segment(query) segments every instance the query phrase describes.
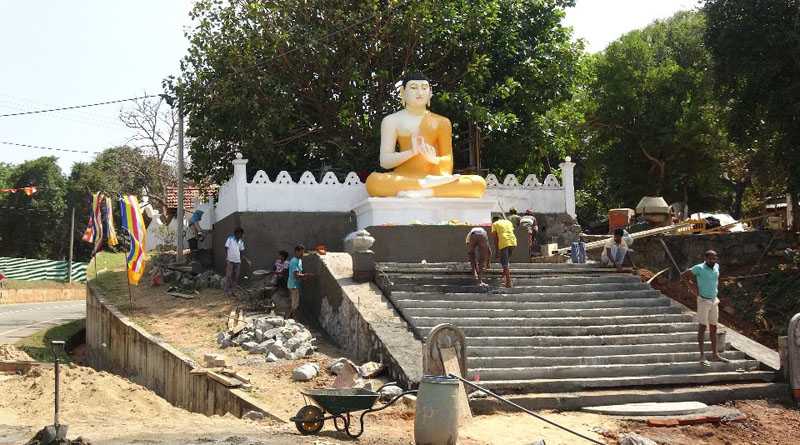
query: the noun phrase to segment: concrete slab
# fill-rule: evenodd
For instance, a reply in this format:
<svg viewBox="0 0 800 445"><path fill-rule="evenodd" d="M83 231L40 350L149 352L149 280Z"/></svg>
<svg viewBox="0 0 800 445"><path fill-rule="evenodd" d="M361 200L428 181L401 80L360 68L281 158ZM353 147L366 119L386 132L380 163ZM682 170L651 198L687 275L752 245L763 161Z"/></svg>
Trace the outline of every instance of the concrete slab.
<svg viewBox="0 0 800 445"><path fill-rule="evenodd" d="M655 402L635 403L619 405L612 405L589 407L582 409L585 411L600 414L630 416L671 416L691 414L696 414L704 411L708 409L708 405L700 402L690 401L692 402Z"/></svg>

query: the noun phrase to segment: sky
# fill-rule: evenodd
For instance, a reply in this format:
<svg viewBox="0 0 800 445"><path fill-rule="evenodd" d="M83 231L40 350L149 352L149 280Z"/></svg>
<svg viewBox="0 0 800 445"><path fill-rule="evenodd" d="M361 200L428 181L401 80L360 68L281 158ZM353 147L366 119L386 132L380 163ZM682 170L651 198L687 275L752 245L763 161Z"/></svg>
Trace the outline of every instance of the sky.
<svg viewBox="0 0 800 445"><path fill-rule="evenodd" d="M3 59L0 71L0 114L93 103L159 93L162 79L178 73L179 61L189 47L183 33L191 24L188 14L193 0L82 0L78 1L0 0L0 40L3 44ZM79 110L0 118L0 141L55 148L95 152L126 143L133 132L120 124L117 116L125 105L113 104ZM577 0L575 8L568 9L565 24L573 27L576 37L584 39L590 52L602 51L609 43L625 33L671 15L680 10L696 8L696 0ZM66 174L74 162L90 162L95 155L28 148L0 143L0 162L17 163L47 155L56 155Z"/></svg>

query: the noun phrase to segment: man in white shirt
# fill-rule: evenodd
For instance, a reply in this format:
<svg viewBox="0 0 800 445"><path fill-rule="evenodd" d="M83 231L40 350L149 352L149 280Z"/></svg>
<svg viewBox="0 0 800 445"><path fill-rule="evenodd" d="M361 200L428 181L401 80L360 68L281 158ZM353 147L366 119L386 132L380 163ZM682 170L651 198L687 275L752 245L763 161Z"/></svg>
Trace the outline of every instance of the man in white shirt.
<svg viewBox="0 0 800 445"><path fill-rule="evenodd" d="M228 296L232 295L234 289L238 284L241 262L241 252L245 250L245 246L243 240L243 228L237 228L232 235L228 237L225 243L226 257L226 272L224 284L224 294Z"/></svg>
<svg viewBox="0 0 800 445"><path fill-rule="evenodd" d="M633 261L631 257L631 250L623 239L624 233L623 229L616 229L612 238L607 241L603 248L601 259L602 265L614 267L621 272L626 258L630 260L633 267Z"/></svg>

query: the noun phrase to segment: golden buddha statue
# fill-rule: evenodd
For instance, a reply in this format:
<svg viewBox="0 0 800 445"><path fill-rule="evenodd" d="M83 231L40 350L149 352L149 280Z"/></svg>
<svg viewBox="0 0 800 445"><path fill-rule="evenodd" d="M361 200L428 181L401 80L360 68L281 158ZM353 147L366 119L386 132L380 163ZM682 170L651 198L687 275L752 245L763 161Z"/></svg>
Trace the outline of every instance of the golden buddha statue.
<svg viewBox="0 0 800 445"><path fill-rule="evenodd" d="M387 116L382 120L381 129L380 162L381 167L391 171L384 173L373 172L367 179L366 186L369 195L375 197L408 197L412 198L433 197L447 197L478 198L482 197L486 188L486 182L482 177L473 175L453 175L452 128L450 119L428 111L432 95L432 91L429 81L420 73L413 73L404 77L400 93L404 105L404 109Z"/></svg>

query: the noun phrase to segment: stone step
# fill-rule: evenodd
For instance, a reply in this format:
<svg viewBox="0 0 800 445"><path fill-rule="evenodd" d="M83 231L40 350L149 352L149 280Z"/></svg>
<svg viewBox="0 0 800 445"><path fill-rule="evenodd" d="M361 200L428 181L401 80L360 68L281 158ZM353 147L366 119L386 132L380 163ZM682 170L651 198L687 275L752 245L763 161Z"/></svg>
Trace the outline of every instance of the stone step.
<svg viewBox="0 0 800 445"><path fill-rule="evenodd" d="M409 263L387 262L376 263L376 267L380 270L387 271L415 271L420 270L424 272L433 270L464 271L470 271L469 262L464 262L420 263L419 262ZM561 273L572 271L607 272L617 272L613 269L611 269L594 264L580 264L582 265L563 263L512 263L509 265L512 270L552 270Z"/></svg>
<svg viewBox="0 0 800 445"><path fill-rule="evenodd" d="M576 410L586 407L634 403L684 402L697 401L711 405L715 405L734 400L780 400L789 402L790 385L779 383L734 383L708 385L690 384L684 387L647 387L583 390L574 390L566 392L533 392L506 396L513 402L530 410L557 410L561 411ZM495 399L487 398L472 400L470 404L474 414L487 414L505 410L516 410Z"/></svg>
<svg viewBox="0 0 800 445"><path fill-rule="evenodd" d="M575 357L556 357L522 356L505 357L501 356L491 357L468 357L468 369L507 368L558 367L575 366L590 366L663 363L696 362L701 358L699 352L665 353L660 351L650 353L603 356L591 355ZM732 360L745 360L747 355L738 351L729 351L721 353L723 357Z"/></svg>
<svg viewBox="0 0 800 445"><path fill-rule="evenodd" d="M396 306L404 310L411 308L417 309L428 308L473 309L488 309L543 310L565 310L620 309L651 308L666 311L673 310L680 311L681 307L672 305L672 300L666 297L654 298L638 298L607 300L570 301L564 302L547 301L543 302L515 301L495 301L427 300L397 299L394 294L390 298ZM447 296L439 296L445 298Z"/></svg>
<svg viewBox="0 0 800 445"><path fill-rule="evenodd" d="M771 371L731 372L709 372L674 374L656 374L636 376L612 377L550 378L545 379L491 380L482 378L480 385L488 388L506 393L511 392L535 392L546 393L578 391L595 388L616 388L640 386L650 386L679 385L683 386L730 382L770 382L775 380L777 374Z"/></svg>
<svg viewBox="0 0 800 445"><path fill-rule="evenodd" d="M422 282L409 284L394 284L390 285L391 292L436 293L488 293L511 294L540 293L571 293L594 292L606 292L610 293L622 291L651 290L650 286L645 283L609 283L547 286L543 285L533 285L517 286L510 288L494 287L490 286L484 287L477 285L456 285L426 284Z"/></svg>
<svg viewBox="0 0 800 445"><path fill-rule="evenodd" d="M508 380L512 381L519 380L589 378L613 377L617 378L658 375L674 375L697 374L705 372L723 373L728 372L736 372L742 369L749 371L757 371L759 364L757 360L736 360L729 363L712 362L710 368L702 366L698 361L676 362L661 362L642 364L583 365L569 366L529 367L499 368L469 368L470 372L480 375L481 380L491 381Z"/></svg>
<svg viewBox="0 0 800 445"><path fill-rule="evenodd" d="M485 317L489 318L504 317L524 317L533 319L552 318L580 318L659 315L672 314L680 314L683 310L677 306L633 307L578 309L545 309L533 310L518 306L504 309L486 307L473 309L454 308L444 301L439 307L421 308L411 308L401 306L402 312L406 317L448 317L452 318L465 317Z"/></svg>
<svg viewBox="0 0 800 445"><path fill-rule="evenodd" d="M521 335L517 336L501 335L488 335L474 336L467 334L468 351L478 347L559 347L563 348L574 347L620 346L635 345L648 345L670 343L689 343L697 341L697 328L693 325L693 329L685 328L681 331L658 333L651 333L647 335L633 334L615 334L607 335L576 334L572 336L561 336L545 335L539 336ZM705 337L708 339L708 332Z"/></svg>
<svg viewBox="0 0 800 445"><path fill-rule="evenodd" d="M697 342L633 344L610 345L572 346L484 346L474 346L470 339L467 351L470 358L513 357L594 357L610 356L628 354L687 353L698 351ZM705 345L705 351L711 351L711 343L706 340ZM722 350L727 349L721 346Z"/></svg>
<svg viewBox="0 0 800 445"><path fill-rule="evenodd" d="M537 328L562 327L567 329L567 335L571 334L570 329L575 329L579 327L602 327L627 326L691 322L694 316L688 314L666 314L619 316L565 317L527 318L525 312L513 317L492 316L494 311L486 311L479 317L460 317L458 310L452 310L449 317L440 316L430 317L426 316L412 317L409 321L415 326L427 326L432 327L441 323L450 323L461 328L480 327Z"/></svg>
<svg viewBox="0 0 800 445"><path fill-rule="evenodd" d="M554 336L562 338L557 343L566 344L577 337L588 336L644 335L670 333L696 333L697 327L696 323L689 322L666 323L588 326L460 326L467 337L539 337L543 336L550 337ZM441 319L432 320L429 325L415 324L415 328L422 338L426 338L431 329L437 324L447 322ZM475 344L470 338L468 345Z"/></svg>
<svg viewBox="0 0 800 445"><path fill-rule="evenodd" d="M664 301L665 297L658 291L651 289L631 290L608 292L561 292L539 293L517 293L513 294L493 293L461 293L457 292L445 293L394 291L390 293L392 301L409 300L465 301L489 302L493 301L502 302L554 302L552 303L606 300L636 300L644 298L661 299L658 301Z"/></svg>
<svg viewBox="0 0 800 445"><path fill-rule="evenodd" d="M513 276L513 283L518 286L527 285L545 285L549 286L558 285L597 284L630 283L642 283L638 277L626 275L574 276L557 276L529 277L523 276ZM448 276L409 274L396 275L389 274L388 278L394 284L432 284L474 286L475 280L471 274L454 275ZM498 272L483 278L485 282L492 285L500 286L502 282Z"/></svg>

